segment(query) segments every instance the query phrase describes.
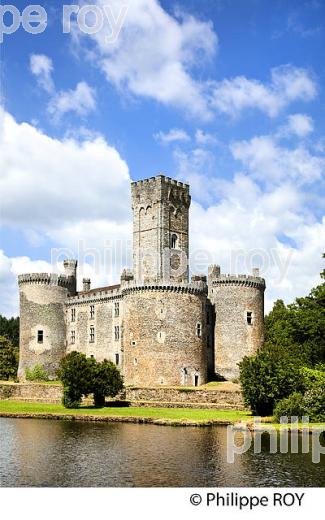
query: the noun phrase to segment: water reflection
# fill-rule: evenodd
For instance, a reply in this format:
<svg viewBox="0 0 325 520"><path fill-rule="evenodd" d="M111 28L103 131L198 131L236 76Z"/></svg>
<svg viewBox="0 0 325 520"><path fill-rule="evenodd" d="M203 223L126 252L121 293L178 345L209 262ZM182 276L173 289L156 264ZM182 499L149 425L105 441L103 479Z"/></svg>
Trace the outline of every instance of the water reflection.
<svg viewBox="0 0 325 520"><path fill-rule="evenodd" d="M10 487L16 486L85 487L134 487L168 486L172 487L239 486L325 486L325 455L319 464L312 464L311 454L270 454L268 436L262 438L262 453L254 454L253 450L236 457L234 465L227 463L226 452L227 432L225 427L190 428L116 423L78 423L66 421L52 421L29 419L10 419L0 418L0 485Z"/></svg>

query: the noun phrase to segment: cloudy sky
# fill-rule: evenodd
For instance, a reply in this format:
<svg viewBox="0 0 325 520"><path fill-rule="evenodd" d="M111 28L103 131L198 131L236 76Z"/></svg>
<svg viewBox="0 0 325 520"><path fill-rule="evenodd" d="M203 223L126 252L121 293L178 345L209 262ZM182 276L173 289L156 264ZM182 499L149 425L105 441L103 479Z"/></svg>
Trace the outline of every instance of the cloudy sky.
<svg viewBox="0 0 325 520"><path fill-rule="evenodd" d="M261 0L181 0L177 3L165 0L95 0L80 3L80 17L75 14L63 25L63 2L39 2L47 11L47 26L43 33L31 34L21 28L11 35L3 35L0 110L0 313L13 316L18 314L18 291L16 278L19 273L57 270L59 261L68 256L80 257L80 276L90 276L94 286L118 281L119 271L130 262L131 240L130 181L163 173L191 184L191 267L194 272L206 272L208 263L219 263L224 272L247 272L254 266L260 266L267 283L267 311L277 297L289 302L318 283L325 241L324 195L325 145L325 4L320 0L271 1ZM29 3L15 0L14 4L21 12ZM95 6L91 13L81 9L85 3Z"/></svg>

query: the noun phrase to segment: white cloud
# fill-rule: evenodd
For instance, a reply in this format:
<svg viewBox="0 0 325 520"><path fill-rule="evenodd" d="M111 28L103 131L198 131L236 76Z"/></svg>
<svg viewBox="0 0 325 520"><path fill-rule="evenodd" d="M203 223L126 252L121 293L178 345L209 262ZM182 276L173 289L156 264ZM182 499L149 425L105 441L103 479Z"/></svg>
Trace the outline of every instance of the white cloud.
<svg viewBox="0 0 325 520"><path fill-rule="evenodd" d="M182 108L186 113L204 118L212 117L204 93L204 85L195 80L191 70L216 54L218 40L211 22L204 22L194 17L180 13L173 16L165 11L157 0L132 0L128 5L128 11L121 32L114 43L107 44L107 36L111 31L107 24L100 31L90 37L97 45L89 54L96 61L105 74L107 81L120 89L137 96L143 96L157 101L165 105ZM110 5L114 12L120 13L120 0L113 0ZM73 33L79 43L84 34L77 29ZM96 4L102 7L106 4L105 0L97 0Z"/></svg>
<svg viewBox="0 0 325 520"><path fill-rule="evenodd" d="M66 254L59 258L59 263L52 263L41 260L31 260L28 256L16 257L7 257L4 252L0 249L0 289L1 293L0 308L0 314L9 317L19 315L19 304L18 275L28 273L63 273L63 259L66 258ZM79 258L77 274L77 289L82 291L82 279L85 277L91 279L92 287L102 287L114 283L119 282L119 277L126 264L124 258L117 256L117 261L115 266L115 257L110 258L111 249L107 245L107 253L105 257L105 249L96 250L97 258L93 253L90 248L84 250ZM121 268L116 275L116 267ZM66 248L65 253L70 251ZM93 264L92 257L95 261ZM103 226L101 231L104 231ZM114 251L116 254L116 247Z"/></svg>
<svg viewBox="0 0 325 520"><path fill-rule="evenodd" d="M198 145L214 145L218 143L218 142L217 138L213 135L209 133L205 132L198 128L195 134L195 138Z"/></svg>
<svg viewBox="0 0 325 520"><path fill-rule="evenodd" d="M239 160L254 178L270 183L278 183L287 180L292 180L301 185L311 183L322 178L325 168L325 158L321 156L312 155L307 148L302 145L292 149L283 147L276 143L275 139L271 136L259 136L247 141L236 142L231 146L231 150L235 159Z"/></svg>
<svg viewBox="0 0 325 520"><path fill-rule="evenodd" d="M155 139L163 144L168 144L174 142L180 141L187 142L191 140L190 136L182 129L174 128L169 131L170 132L165 133L161 131L155 134L154 137Z"/></svg>
<svg viewBox="0 0 325 520"><path fill-rule="evenodd" d="M32 54L30 57L30 69L33 75L35 75L40 86L42 88L48 93L53 93L54 89L54 83L52 78L53 66L52 60L47 56L43 54Z"/></svg>
<svg viewBox="0 0 325 520"><path fill-rule="evenodd" d="M287 124L283 127L282 132L283 135L295 135L301 138L305 137L309 134L313 132L314 128L313 120L310 116L303 114L294 114L289 116L288 117ZM281 134L281 129L280 132Z"/></svg>
<svg viewBox="0 0 325 520"><path fill-rule="evenodd" d="M199 250L207 252L209 263L220 263L223 273L247 273L255 266L261 266L261 273L266 279L267 286L266 297L266 311L270 310L275 299L282 298L288 303L298 296L307 294L310 289L320 282L319 274L323 262L321 257L325 240L325 219L318 221L309 214L307 218L303 195L290 182L264 192L250 177L240 174L231 182L223 184L223 192L219 201L206 208L194 201L191 210L191 240L192 268L195 267L195 251Z"/></svg>
<svg viewBox="0 0 325 520"><path fill-rule="evenodd" d="M248 79L243 76L239 76L232 79L228 79L218 82L211 82L212 97L211 98L211 105L217 110L233 117L239 116L244 109L257 109L265 113L271 117L277 116L282 109L295 100L308 101L314 98L317 94L317 90L315 82L307 70L289 65L277 67L272 69L271 74L271 83L265 84L255 79Z"/></svg>
<svg viewBox="0 0 325 520"><path fill-rule="evenodd" d="M176 165L176 177L190 184L192 193L196 200L203 202L211 202L214 194L214 185L216 184L216 180L213 175L214 157L211 151L198 147L188 151L184 151L180 149L174 150L173 155Z"/></svg>
<svg viewBox="0 0 325 520"><path fill-rule="evenodd" d="M55 94L50 101L48 107L48 111L55 120L59 120L63 115L69 112L73 112L80 116L84 116L96 109L96 94L95 89L91 88L86 82L82 81L77 84L76 88L65 91L61 91Z"/></svg>
<svg viewBox="0 0 325 520"><path fill-rule="evenodd" d="M130 178L127 164L123 160L116 149L108 145L102 137L82 141L53 139L27 123L18 124L12 116L0 110L0 119L3 118L2 131L0 135L0 155L1 159L0 176L0 183L2 218L4 224L36 229L45 233L52 229L59 229L82 220L90 222L100 220L124 222L129 219L129 188Z"/></svg>
<svg viewBox="0 0 325 520"><path fill-rule="evenodd" d="M54 122L58 122L66 113L73 112L80 116L85 116L96 109L96 93L95 89L91 87L84 81L79 82L74 89L64 90L56 92L54 82L52 76L53 70L53 63L50 57L43 54L32 54L30 57L30 71L36 76L38 84L50 95L50 100L47 107L48 112L51 116Z"/></svg>

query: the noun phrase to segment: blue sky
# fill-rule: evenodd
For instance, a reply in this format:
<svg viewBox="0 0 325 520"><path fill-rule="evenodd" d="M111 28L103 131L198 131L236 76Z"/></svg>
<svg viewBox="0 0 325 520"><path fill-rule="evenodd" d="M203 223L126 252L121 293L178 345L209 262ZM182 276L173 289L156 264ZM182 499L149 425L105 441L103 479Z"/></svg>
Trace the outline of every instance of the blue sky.
<svg viewBox="0 0 325 520"><path fill-rule="evenodd" d="M196 0L176 2L152 0L124 1L128 8L122 17L121 3L116 0L95 0L86 4L96 5L103 14L103 5L110 5L116 21L121 14L121 29L115 41L105 41L111 29L106 20L102 29L89 36L72 20L71 34L62 33L62 2L40 2L47 12L48 24L43 34L29 34L22 28L5 37L1 49L1 89L0 176L1 198L0 259L0 312L9 315L17 313L18 293L16 279L17 273L52 270L53 247L80 257L80 276L91 276L94 286L116 281L121 268L130 262L131 219L128 182L162 173L190 183L193 200L191 211L191 265L193 271L205 271L208 263L220 263L224 272L248 272L253 265L259 265L267 282L267 310L277 297L289 301L306 292L318 282L324 239L325 97L325 3L320 1ZM92 262L80 253L80 249L97 251ZM12 2L22 12L29 2ZM123 253L116 253L116 240L121 241ZM206 262L197 261L201 251ZM94 19L90 14L87 24L93 25Z"/></svg>

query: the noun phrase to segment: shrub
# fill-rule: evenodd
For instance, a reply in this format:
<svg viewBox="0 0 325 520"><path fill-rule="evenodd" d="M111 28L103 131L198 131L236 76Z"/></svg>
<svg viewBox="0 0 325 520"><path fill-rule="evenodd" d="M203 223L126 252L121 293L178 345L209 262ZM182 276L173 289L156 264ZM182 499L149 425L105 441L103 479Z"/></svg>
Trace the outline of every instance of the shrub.
<svg viewBox="0 0 325 520"><path fill-rule="evenodd" d="M250 357L245 357L239 365L240 369L240 380L242 387L245 404L249 406L254 414L263 415L272 415L275 403L283 398L287 397L294 392L304 391L304 384L300 366L280 349L273 347L267 347L260 351L256 356Z"/></svg>
<svg viewBox="0 0 325 520"><path fill-rule="evenodd" d="M119 370L117 368L111 361L105 360L99 364L98 362L92 363L92 391L94 395L94 405L99 407L105 405L105 397L114 397L123 390L123 380Z"/></svg>
<svg viewBox="0 0 325 520"><path fill-rule="evenodd" d="M48 381L49 379L48 375L44 368L40 365L35 365L32 369L26 368L25 371L25 376L27 381Z"/></svg>
<svg viewBox="0 0 325 520"><path fill-rule="evenodd" d="M317 369L313 369L306 367L302 367L301 372L303 377L304 383L306 390L312 389L312 387L316 384L321 384L325 386L325 372L321 370Z"/></svg>
<svg viewBox="0 0 325 520"><path fill-rule="evenodd" d="M78 395L74 394L73 393L69 388L64 388L63 394L62 403L65 408L72 409L79 408L82 399L82 395Z"/></svg>
<svg viewBox="0 0 325 520"><path fill-rule="evenodd" d="M307 391L304 396L304 404L306 408L308 415L311 421L316 422L325 422L325 388L324 383L318 383L313 384L312 388Z"/></svg>
<svg viewBox="0 0 325 520"><path fill-rule="evenodd" d="M13 345L9 339L0 335L0 380L7 380L16 378L18 367L18 350Z"/></svg>
<svg viewBox="0 0 325 520"><path fill-rule="evenodd" d="M63 405L68 408L75 408L79 407L83 396L86 396L92 393L94 397L95 406L105 406L105 397L113 397L123 390L123 379L118 369L112 362L105 360L101 363L92 358L87 358L84 354L73 352L66 356L61 360L58 375L64 386Z"/></svg>
<svg viewBox="0 0 325 520"><path fill-rule="evenodd" d="M303 394L298 392L293 392L288 398L284 398L277 402L274 411L274 416L278 423L282 417L288 417L289 423L291 417L296 417L300 418L305 415L307 415L306 409L304 403L304 398Z"/></svg>
<svg viewBox="0 0 325 520"><path fill-rule="evenodd" d="M91 386L92 380L91 360L88 359L84 354L76 352L71 352L61 360L58 372L58 378L62 381L64 388L64 394L62 402L64 406L71 408L75 408L79 406L83 395L88 395L92 390Z"/></svg>

